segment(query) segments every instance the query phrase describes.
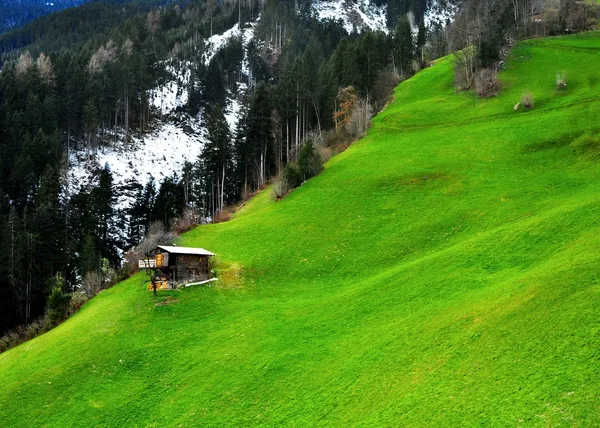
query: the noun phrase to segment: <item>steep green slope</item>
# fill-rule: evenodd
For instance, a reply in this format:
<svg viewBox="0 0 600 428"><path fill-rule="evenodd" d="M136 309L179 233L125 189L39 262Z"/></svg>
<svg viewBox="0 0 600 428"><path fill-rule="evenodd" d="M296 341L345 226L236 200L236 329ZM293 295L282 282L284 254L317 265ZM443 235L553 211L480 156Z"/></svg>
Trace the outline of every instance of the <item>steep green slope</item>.
<svg viewBox="0 0 600 428"><path fill-rule="evenodd" d="M592 142L598 133L600 33L574 37L526 41L516 47L501 76L505 88L498 97L487 101L453 90L451 60L443 60L398 87L394 104L376 118L369 136L329 162L325 171L280 202L274 203L263 192L228 223L200 227L183 236L182 244L202 246L217 252L223 264L241 264L246 280L237 286L198 287L159 295L160 306L146 289L141 274L101 294L70 320L53 331L0 356L0 418L3 426L53 425L175 426L236 424L460 426L489 425L546 426L600 426L600 149ZM532 90L537 104L533 111L512 111L524 90ZM569 81L566 93L554 91L555 72L566 71Z"/></svg>

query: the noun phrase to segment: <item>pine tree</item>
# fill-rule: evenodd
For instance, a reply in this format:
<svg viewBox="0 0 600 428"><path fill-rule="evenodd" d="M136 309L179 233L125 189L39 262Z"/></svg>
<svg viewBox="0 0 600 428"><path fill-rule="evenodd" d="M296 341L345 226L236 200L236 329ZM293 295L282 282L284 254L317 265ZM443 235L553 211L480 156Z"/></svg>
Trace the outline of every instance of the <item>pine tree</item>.
<svg viewBox="0 0 600 428"><path fill-rule="evenodd" d="M172 175L174 176L167 177L162 181L155 200L153 216L162 222L167 230L172 226L172 220L182 214L184 204L183 189L179 182L177 175Z"/></svg>
<svg viewBox="0 0 600 428"><path fill-rule="evenodd" d="M202 103L204 107L209 109L213 106L217 105L223 107L226 105L226 92L221 65L218 58L214 57L210 62L203 78L202 87L202 94L203 96Z"/></svg>
<svg viewBox="0 0 600 428"><path fill-rule="evenodd" d="M412 63L414 56L414 51L413 36L410 22L407 16L401 16L398 20L394 33L394 49L396 66L399 67L399 73L404 76L409 77L412 73Z"/></svg>
<svg viewBox="0 0 600 428"><path fill-rule="evenodd" d="M91 196L92 210L96 226L95 233L99 247L101 258L107 258L113 266L119 262L118 248L122 246L117 231L117 226L118 218L114 207L117 197L113 182L112 174L107 164L103 169L98 172L98 185L91 192Z"/></svg>
<svg viewBox="0 0 600 428"><path fill-rule="evenodd" d="M216 214L222 211L230 198L234 181L233 158L233 149L228 125L223 114L222 110L219 106L215 106L208 112L207 121L208 141L200 157L205 183L208 185L206 194L209 195L211 213Z"/></svg>
<svg viewBox="0 0 600 428"><path fill-rule="evenodd" d="M267 178L271 175L274 164L273 143L273 135L271 127L271 117L272 109L270 96L266 85L259 85L254 92L248 113L246 125L246 138L247 150L251 153L250 162L255 183L256 188L263 186L266 182Z"/></svg>
<svg viewBox="0 0 600 428"><path fill-rule="evenodd" d="M100 269L100 257L96 243L94 237L91 235L87 235L84 240L82 251L81 262L81 273L84 275L90 272L98 272Z"/></svg>
<svg viewBox="0 0 600 428"><path fill-rule="evenodd" d="M422 65L423 65L425 61L424 57L424 53L426 41L427 33L424 21L420 22L418 32L416 44L417 50L420 55L420 60Z"/></svg>
<svg viewBox="0 0 600 428"><path fill-rule="evenodd" d="M234 133L233 152L235 171L235 177L238 190L239 191L241 187L241 193L242 199L246 199L252 191L250 184L249 167L251 156L251 152L246 141L247 120L249 107L247 102L243 101L238 122Z"/></svg>

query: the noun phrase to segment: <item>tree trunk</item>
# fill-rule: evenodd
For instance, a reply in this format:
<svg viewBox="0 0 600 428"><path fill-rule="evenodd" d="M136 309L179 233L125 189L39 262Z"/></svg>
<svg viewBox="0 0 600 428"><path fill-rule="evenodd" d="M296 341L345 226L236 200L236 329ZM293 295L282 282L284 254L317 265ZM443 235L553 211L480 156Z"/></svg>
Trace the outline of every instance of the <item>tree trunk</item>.
<svg viewBox="0 0 600 428"><path fill-rule="evenodd" d="M299 106L299 86L297 83L296 100L296 124L295 145L295 157L297 158L298 151L299 137L299 113L300 115Z"/></svg>
<svg viewBox="0 0 600 428"><path fill-rule="evenodd" d="M125 95L125 143L128 144L129 142L129 103L128 88L126 88Z"/></svg>
<svg viewBox="0 0 600 428"><path fill-rule="evenodd" d="M290 162L290 144L289 125L289 119L286 118L286 163Z"/></svg>
<svg viewBox="0 0 600 428"><path fill-rule="evenodd" d="M117 99L115 106L115 110L114 125L115 135L114 140L115 146L117 142L117 129L118 111L118 101Z"/></svg>
<svg viewBox="0 0 600 428"><path fill-rule="evenodd" d="M223 165L222 172L221 193L221 212L224 208L224 194L225 176L225 168Z"/></svg>

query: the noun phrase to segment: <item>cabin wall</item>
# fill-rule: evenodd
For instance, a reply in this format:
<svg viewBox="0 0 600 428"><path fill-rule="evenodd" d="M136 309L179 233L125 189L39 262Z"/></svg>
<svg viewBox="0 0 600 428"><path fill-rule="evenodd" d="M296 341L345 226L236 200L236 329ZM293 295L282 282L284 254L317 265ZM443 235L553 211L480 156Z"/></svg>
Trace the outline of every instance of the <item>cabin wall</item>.
<svg viewBox="0 0 600 428"><path fill-rule="evenodd" d="M209 279L209 268L208 257L189 255L177 255L176 257L175 276L175 280L178 282L201 281Z"/></svg>

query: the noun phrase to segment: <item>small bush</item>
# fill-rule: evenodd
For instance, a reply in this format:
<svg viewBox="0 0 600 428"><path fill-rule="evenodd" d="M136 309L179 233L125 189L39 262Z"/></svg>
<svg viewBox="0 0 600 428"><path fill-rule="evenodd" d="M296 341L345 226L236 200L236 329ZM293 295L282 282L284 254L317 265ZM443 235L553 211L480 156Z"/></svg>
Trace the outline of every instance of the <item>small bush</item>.
<svg viewBox="0 0 600 428"><path fill-rule="evenodd" d="M308 140L303 146L299 156L299 162L301 166L293 162L288 163L284 169L280 177L274 180L272 188L273 190L273 198L277 200L281 199L293 189L301 185L304 180L316 175L322 168L319 154L318 154L312 141ZM315 158L319 158L319 167L314 166Z"/></svg>
<svg viewBox="0 0 600 428"><path fill-rule="evenodd" d="M64 293L61 286L57 285L58 286L53 287L48 299L48 316L49 320L52 324L56 324L62 321L65 317L67 313L67 309L69 308L70 295Z"/></svg>
<svg viewBox="0 0 600 428"><path fill-rule="evenodd" d="M475 89L477 93L480 97L487 98L495 96L499 92L500 88L500 83L497 77L497 73L495 69L485 68L478 71L475 77Z"/></svg>
<svg viewBox="0 0 600 428"><path fill-rule="evenodd" d="M375 106L375 111L381 111L391 98L394 89L401 81L400 76L396 73L384 70L378 73L377 77L373 85L372 90L373 99Z"/></svg>
<svg viewBox="0 0 600 428"><path fill-rule="evenodd" d="M316 149L322 161L322 163L326 163L333 156L333 152L331 148L326 146L320 145L316 145Z"/></svg>
<svg viewBox="0 0 600 428"><path fill-rule="evenodd" d="M475 73L473 55L473 51L469 49L463 49L463 50L455 54L454 69L454 80L456 88L458 92L472 89L474 82L473 83Z"/></svg>
<svg viewBox="0 0 600 428"><path fill-rule="evenodd" d="M78 292L76 292L71 295L69 314L71 315L78 311L89 299L88 298L85 294Z"/></svg>
<svg viewBox="0 0 600 428"><path fill-rule="evenodd" d="M352 141L363 137L366 133L371 124L371 118L373 114L372 105L365 100L359 98L357 103L351 114L350 119L345 125L345 130Z"/></svg>
<svg viewBox="0 0 600 428"><path fill-rule="evenodd" d="M213 223L221 223L229 221L232 218L233 214L231 211L226 208L221 210L216 213L213 219Z"/></svg>
<svg viewBox="0 0 600 428"><path fill-rule="evenodd" d="M556 75L556 87L558 91L563 91L567 89L567 80L566 73L562 72L557 72Z"/></svg>
<svg viewBox="0 0 600 428"><path fill-rule="evenodd" d="M0 353L1 353L9 349L10 345L10 343L7 337L5 336L1 337L0 338Z"/></svg>
<svg viewBox="0 0 600 428"><path fill-rule="evenodd" d="M42 332L44 325L45 327L44 323L39 320L38 320L29 324L26 328L26 336L23 338L26 340L30 340L30 339L35 337Z"/></svg>
<svg viewBox="0 0 600 428"><path fill-rule="evenodd" d="M0 338L0 353L19 345L24 342L47 332L65 319L69 317L79 310L89 299L85 294L79 292L75 292L70 295L66 293L60 287L56 286L52 289L48 302L48 310L45 316L39 318L26 325L19 325Z"/></svg>
<svg viewBox="0 0 600 428"><path fill-rule="evenodd" d="M273 181L273 187L272 185L273 193L273 199L276 200L282 199L292 188L284 177L279 177Z"/></svg>
<svg viewBox="0 0 600 428"><path fill-rule="evenodd" d="M420 61L414 60L413 60L411 65L413 73L415 74L422 70L422 65Z"/></svg>
<svg viewBox="0 0 600 428"><path fill-rule="evenodd" d="M282 180L284 180L289 188L290 189L300 186L302 182L302 178L300 170L297 164L292 162L288 163L284 169L282 176Z"/></svg>
<svg viewBox="0 0 600 428"><path fill-rule="evenodd" d="M298 160L299 171L301 176L304 181L320 173L323 168L321 159L318 153L312 140L308 140L304 142L304 143L300 152Z"/></svg>
<svg viewBox="0 0 600 428"><path fill-rule="evenodd" d="M104 282L101 273L95 271L91 271L86 274L82 282L82 287L86 295L89 299L94 296L100 292L103 288Z"/></svg>
<svg viewBox="0 0 600 428"><path fill-rule="evenodd" d="M185 208L181 216L175 221L173 229L178 234L182 234L192 229L198 224L198 220L199 216L196 210L188 207L189 208Z"/></svg>
<svg viewBox="0 0 600 428"><path fill-rule="evenodd" d="M54 325L49 319L48 315L47 315L34 321L27 325L21 325L8 332L2 337L0 337L0 353L1 353L50 330Z"/></svg>
<svg viewBox="0 0 600 428"><path fill-rule="evenodd" d="M535 105L533 95L530 91L527 90L522 94L521 99L521 105L522 105L524 109L530 109L534 108Z"/></svg>

